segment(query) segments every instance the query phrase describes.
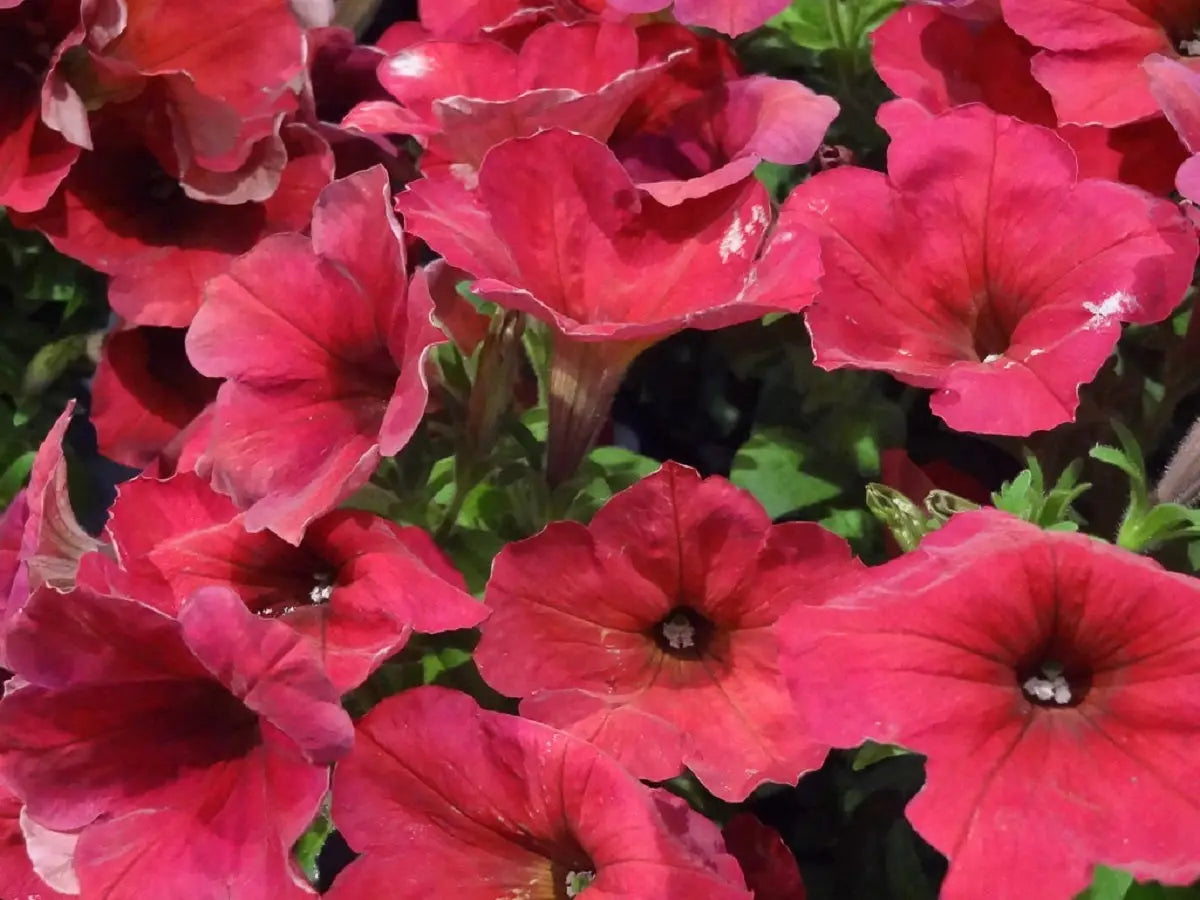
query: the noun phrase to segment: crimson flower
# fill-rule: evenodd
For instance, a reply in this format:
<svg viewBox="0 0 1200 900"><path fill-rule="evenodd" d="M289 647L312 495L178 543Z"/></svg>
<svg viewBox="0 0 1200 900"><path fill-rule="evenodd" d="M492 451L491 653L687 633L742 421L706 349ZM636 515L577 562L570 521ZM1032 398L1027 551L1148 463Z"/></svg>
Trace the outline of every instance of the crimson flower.
<svg viewBox="0 0 1200 900"><path fill-rule="evenodd" d="M828 747L812 740L795 721L779 671L772 625L794 602L820 602L825 592L859 568L844 540L810 522L774 526L758 502L720 477L704 479L687 467L668 462L656 473L614 496L588 525L557 521L532 538L506 546L495 560L484 600L492 610L474 657L482 675L497 691L523 698L521 712L584 738L616 757L637 776L660 781L676 776L685 764L717 796L736 802L764 781L793 784L801 772L820 766Z"/></svg>
<svg viewBox="0 0 1200 900"><path fill-rule="evenodd" d="M327 896L334 900L366 900L384 896L405 900L452 896L465 900L524 897L566 900L582 893L597 900L704 897L713 900L751 900L734 859L711 849L721 841L712 823L659 798L608 757L583 742L538 723L481 709L470 696L438 687L423 687L385 699L359 722L355 750L335 771L332 815L349 844L362 855L338 876Z"/></svg>
<svg viewBox="0 0 1200 900"><path fill-rule="evenodd" d="M305 125L287 125L281 132L286 154L279 162L278 183L272 195L263 202L220 204L195 199L184 192L170 149L162 146L159 138L167 128L166 114L147 99L103 110L94 116L96 152L83 155L50 203L37 214L15 217L16 224L41 230L59 251L111 276L107 300L118 314L134 324L186 327L200 304L203 285L212 277L228 270L232 261L267 234L306 228L317 195L333 175L333 159L327 144Z"/></svg>
<svg viewBox="0 0 1200 900"><path fill-rule="evenodd" d="M358 686L386 658L403 647L413 630L429 633L476 626L488 610L466 593L462 578L425 532L413 526L404 527L364 511L341 510L326 514L311 523L297 547L268 532L246 533L243 516L232 502L190 472L163 481L142 477L121 484L106 527L119 560L138 583L137 597L172 614L199 588L214 585L233 589L256 615L281 620L308 640L341 694Z"/></svg>
<svg viewBox="0 0 1200 900"><path fill-rule="evenodd" d="M1158 194L1170 193L1176 169L1186 154L1165 118L1158 116L1115 128L1059 124L1049 94L1034 78L1030 63L1038 50L997 17L983 24L970 23L946 10L930 6L906 6L899 10L872 33L873 61L882 79L898 96L915 101L931 114L974 102L983 102L996 112L1055 129L1077 154L1080 177L1105 177L1137 185ZM885 126L895 132L902 105L885 107Z"/></svg>
<svg viewBox="0 0 1200 900"><path fill-rule="evenodd" d="M794 230L808 229L820 237L823 272L819 297L806 313L817 364L827 369L846 367L883 370L910 384L935 389L930 407L955 430L1024 436L1073 419L1080 385L1092 379L1115 345L1122 322L1153 323L1171 314L1190 282L1197 251L1195 234L1175 206L1132 187L1099 180L1077 180L1075 155L1053 132L971 105L902 129L888 148L888 175L849 166L814 175L790 194L783 220Z"/></svg>
<svg viewBox="0 0 1200 900"><path fill-rule="evenodd" d="M1150 54L1162 54L1176 58L1192 57L1200 47L1195 42L1200 21L1200 8L1193 3L1168 0L1100 0L1083 4L1072 0L1001 0L1004 18L1012 28L1040 49L1032 63L1034 76L1052 95L1059 122L1116 126L1159 114L1141 63Z"/></svg>
<svg viewBox="0 0 1200 900"><path fill-rule="evenodd" d="M424 413L428 390L422 363L429 347L444 339L431 320L433 304L426 289L408 289L402 234L389 208L388 177L381 166L333 182L321 194L314 212L311 239L297 234L272 235L234 262L229 272L210 281L186 342L189 359L200 373L224 379L215 404L209 447L198 464L217 489L248 510L243 525L252 532L268 528L297 545L307 523L335 506L368 480L381 456L392 456L407 442Z"/></svg>
<svg viewBox="0 0 1200 900"><path fill-rule="evenodd" d="M547 474L553 484L569 478L600 429L622 376L633 358L649 345L685 328L719 328L753 319L771 311L797 311L811 302L820 265L812 236L781 226L766 240L772 209L765 189L751 178L699 198L668 207L640 191L613 153L598 140L552 128L529 138L511 140L489 151L473 191L448 174L432 175L410 185L395 201L409 228L455 266L477 277L474 291L506 308L523 311L548 323L553 333Z"/></svg>
<svg viewBox="0 0 1200 900"><path fill-rule="evenodd" d="M44 828L78 835L71 862L83 895L128 900L152 896L242 900L313 897L290 857L291 847L317 812L328 787L328 765L347 751L354 737L351 724L312 650L284 624L255 617L230 590L204 588L185 601L176 619L137 602L81 585L66 594L47 588L36 591L8 637L9 665L22 681L0 699L0 775L24 803L27 814Z"/></svg>
<svg viewBox="0 0 1200 900"><path fill-rule="evenodd" d="M80 148L90 144L83 102L63 77L60 65L64 52L82 42L84 32L79 0L3 0L0 4L0 84L4 84L5 96L0 108L0 206L27 213L44 206L80 154Z"/></svg>
<svg viewBox="0 0 1200 900"><path fill-rule="evenodd" d="M73 59L72 78L86 98L96 105L151 94L163 119L162 138L169 143L171 163L189 197L231 204L263 200L276 191L284 149L278 133L280 116L297 106L296 88L304 72L304 33L289 0L250 0L234 5L192 3L164 5L150 0L95 0L84 58Z"/></svg>
<svg viewBox="0 0 1200 900"><path fill-rule="evenodd" d="M868 573L834 605L798 609L779 623L785 672L805 728L836 745L853 747L866 738L897 744L926 755L927 785L909 805L908 816L918 831L951 862L940 896L949 900L978 897L981 884L997 899L1071 897L1088 885L1094 864L1119 867L1139 878L1187 884L1200 874L1191 836L1200 817L1200 773L1191 750L1200 703L1200 587L1196 579L1164 571L1155 563L1087 536L1045 531L992 509L956 515L909 554Z"/></svg>

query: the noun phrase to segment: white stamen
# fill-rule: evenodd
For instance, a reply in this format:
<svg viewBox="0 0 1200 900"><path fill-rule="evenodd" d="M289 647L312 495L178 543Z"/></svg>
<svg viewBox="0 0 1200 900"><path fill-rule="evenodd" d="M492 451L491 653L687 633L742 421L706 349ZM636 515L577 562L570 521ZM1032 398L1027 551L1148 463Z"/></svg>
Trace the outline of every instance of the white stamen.
<svg viewBox="0 0 1200 900"><path fill-rule="evenodd" d="M1200 56L1200 40L1186 40L1180 42L1178 46L1181 53L1188 56Z"/></svg>
<svg viewBox="0 0 1200 900"><path fill-rule="evenodd" d="M1045 663L1041 668L1041 677L1035 676L1031 677L1024 682L1022 686L1027 695L1044 703L1054 703L1060 705L1065 705L1071 702L1072 696L1069 682L1064 677L1062 665L1054 663Z"/></svg>
<svg viewBox="0 0 1200 900"><path fill-rule="evenodd" d="M694 647L695 629L684 616L677 614L662 624L662 634L672 649L680 650Z"/></svg>
<svg viewBox="0 0 1200 900"><path fill-rule="evenodd" d="M334 589L332 583L323 578L319 578L310 591L309 597L310 601L314 605L320 605L330 600Z"/></svg>
<svg viewBox="0 0 1200 900"><path fill-rule="evenodd" d="M997 353L993 353L986 356L982 361L983 363L988 364L998 361L1002 358L1002 354Z"/></svg>
<svg viewBox="0 0 1200 900"><path fill-rule="evenodd" d="M596 877L594 871L572 871L567 874L565 880L566 894L568 898L574 898L583 892L592 882Z"/></svg>

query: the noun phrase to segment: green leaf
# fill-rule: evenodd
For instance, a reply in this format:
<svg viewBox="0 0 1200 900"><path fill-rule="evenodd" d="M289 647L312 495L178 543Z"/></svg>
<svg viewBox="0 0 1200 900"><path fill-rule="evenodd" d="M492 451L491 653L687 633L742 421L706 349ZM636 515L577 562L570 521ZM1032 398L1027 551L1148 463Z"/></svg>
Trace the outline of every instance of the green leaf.
<svg viewBox="0 0 1200 900"><path fill-rule="evenodd" d="M83 357L86 353L87 335L75 334L43 346L35 355L26 368L21 389L22 395L27 397L40 394L63 374L71 364Z"/></svg>
<svg viewBox="0 0 1200 900"><path fill-rule="evenodd" d="M563 486L564 492L572 498L563 517L586 523L614 494L631 486L658 469L661 464L657 461L617 446L606 446L593 449L585 459L579 471L569 484Z"/></svg>
<svg viewBox="0 0 1200 900"><path fill-rule="evenodd" d="M841 485L822 477L804 472L806 460L814 454L812 448L791 430L779 427L766 427L755 431L735 455L731 469L730 480L736 485L750 491L763 505L769 515L774 518L836 498L844 492Z"/></svg>
<svg viewBox="0 0 1200 900"><path fill-rule="evenodd" d="M317 861L324 844L333 830L333 824L329 814L328 801L326 801L317 817L295 844L293 848L294 857L310 884L315 886L319 880Z"/></svg>
<svg viewBox="0 0 1200 900"><path fill-rule="evenodd" d="M878 743L868 740L853 754L852 771L859 771L886 759L896 756L908 754L910 752L902 747L894 745Z"/></svg>
<svg viewBox="0 0 1200 900"><path fill-rule="evenodd" d="M782 31L796 45L812 50L855 50L865 47L867 36L900 4L895 0L794 0L791 6L768 22L768 27Z"/></svg>
<svg viewBox="0 0 1200 900"><path fill-rule="evenodd" d="M36 450L29 450L14 459L0 476L0 507L7 506L24 484L31 470L36 454Z"/></svg>

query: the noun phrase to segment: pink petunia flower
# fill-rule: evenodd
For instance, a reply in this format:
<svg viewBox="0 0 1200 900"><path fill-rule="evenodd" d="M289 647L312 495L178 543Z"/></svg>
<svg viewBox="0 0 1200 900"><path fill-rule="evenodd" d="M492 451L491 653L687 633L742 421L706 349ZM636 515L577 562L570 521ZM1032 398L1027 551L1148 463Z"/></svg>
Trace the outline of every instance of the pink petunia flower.
<svg viewBox="0 0 1200 900"><path fill-rule="evenodd" d="M1157 116L1114 128L1059 124L1049 94L1033 77L1030 63L1038 50L998 18L976 26L937 6L909 6L901 8L872 33L873 61L882 79L897 96L915 101L930 115L973 102L983 102L995 112L1054 129L1077 153L1080 177L1101 177L1119 180L1165 195L1171 191L1176 170L1186 153L1164 116ZM899 104L884 107L884 126L895 133L901 116L921 122L925 118Z"/></svg>
<svg viewBox="0 0 1200 900"><path fill-rule="evenodd" d="M1157 115L1159 111L1141 64L1149 54L1162 54L1177 58L1191 58L1199 49L1196 30L1200 25L1200 8L1195 3L1172 0L1096 0L1084 4L1072 0L1001 0L1003 15L1010 27L1040 49L1032 63L1034 77L1051 93L1060 123L1116 126Z"/></svg>
<svg viewBox="0 0 1200 900"><path fill-rule="evenodd" d="M548 323L553 332L547 474L553 484L570 477L600 429L628 364L646 347L684 328L719 328L753 319L771 311L798 311L812 301L820 266L813 236L780 225L766 241L772 217L769 198L760 184L750 178L703 197L667 207L639 190L611 150L588 136L553 129L504 143L487 153L474 192L447 174L415 181L395 202L408 227L455 266L477 277L473 290L506 308L523 311Z"/></svg>
<svg viewBox="0 0 1200 900"><path fill-rule="evenodd" d="M1073 419L1080 386L1094 376L1117 342L1122 322L1151 323L1165 319L1184 296L1197 254L1196 235L1175 205L1119 183L1077 178L1075 154L1053 132L971 105L900 130L888 151L888 175L848 166L817 174L791 193L780 220L790 229L819 235L824 271L818 300L805 312L818 366L828 369L847 367L882 370L907 383L935 390L930 407L954 429L983 433L1026 435Z"/></svg>
<svg viewBox="0 0 1200 900"><path fill-rule="evenodd" d="M269 529L297 545L308 522L332 508L369 479L381 456L392 456L408 441L424 413L428 392L422 361L431 346L445 339L431 321L433 303L419 276L409 290L402 234L390 210L388 178L380 166L331 183L321 194L314 212L311 239L293 233L268 237L234 263L229 273L211 280L186 340L187 354L200 373L225 379L214 407L210 445L198 465L217 489L248 510L243 524L250 531Z"/></svg>
<svg viewBox="0 0 1200 900"><path fill-rule="evenodd" d="M311 524L297 547L269 532L247 533L243 526L244 515L227 499L190 472L163 481L142 477L121 484L106 527L119 560L138 585L136 597L173 615L194 591L212 585L233 589L254 613L281 620L308 640L341 694L358 687L381 662L402 648L414 630L426 633L474 627L487 615L487 609L465 592L465 582L425 532L413 526L400 526L365 511L339 510L320 517Z"/></svg>
<svg viewBox="0 0 1200 900"><path fill-rule="evenodd" d="M388 698L359 721L355 751L336 770L332 814L348 843L362 855L338 876L328 896L332 900L371 900L383 896L404 900L451 896L466 900L494 900L499 897L571 898L581 895L598 900L639 900L646 897L751 900L734 859L711 849L721 841L712 823L655 795L611 759L589 745L539 723L480 709L470 696L438 687L423 687Z"/></svg>
<svg viewBox="0 0 1200 900"><path fill-rule="evenodd" d="M772 625L794 602L818 602L843 579L861 568L842 539L810 522L773 526L759 503L721 478L704 479L687 467L668 462L659 471L612 498L587 526L572 522L554 522L537 536L506 546L495 560L484 600L492 610L474 657L482 675L497 691L523 699L521 713L563 728L612 754L639 777L665 781L686 766L717 796L737 802L763 782L793 784L802 772L819 766L829 746L813 741L794 718L780 674Z"/></svg>
<svg viewBox="0 0 1200 900"><path fill-rule="evenodd" d="M1200 712L1200 582L1162 569L1155 563L1087 536L1045 531L992 509L956 515L909 554L865 574L860 586L824 608L800 607L778 624L785 671L804 727L833 744L853 747L867 738L905 746L926 756L926 786L908 806L908 816L920 834L951 861L940 896L946 900L977 898L982 884L996 900L1071 897L1088 885L1096 863L1121 868L1138 878L1188 884L1200 874L1193 836L1200 806L1200 772L1191 749Z"/></svg>
<svg viewBox="0 0 1200 900"><path fill-rule="evenodd" d="M285 624L255 617L231 590L204 588L184 602L177 620L133 600L79 587L66 594L47 588L35 592L8 638L9 664L22 681L0 698L0 773L25 805L26 813L43 828L78 836L71 861L83 896L130 900L152 896L232 900L314 897L290 857L291 847L315 815L328 789L328 764L345 754L353 741L353 728L314 652Z"/></svg>

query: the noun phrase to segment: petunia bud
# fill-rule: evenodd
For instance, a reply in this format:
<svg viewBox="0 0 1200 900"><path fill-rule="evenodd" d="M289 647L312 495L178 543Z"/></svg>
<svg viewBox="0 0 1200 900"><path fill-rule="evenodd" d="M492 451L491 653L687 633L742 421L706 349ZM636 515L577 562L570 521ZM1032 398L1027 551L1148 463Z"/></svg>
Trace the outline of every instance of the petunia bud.
<svg viewBox="0 0 1200 900"><path fill-rule="evenodd" d="M468 412L465 437L467 455L476 458L487 453L495 438L502 417L512 404L514 387L523 355L521 339L524 329L524 318L521 313L509 311L497 316L493 321L481 349L468 403Z"/></svg>
<svg viewBox="0 0 1200 900"><path fill-rule="evenodd" d="M869 510L889 531L902 551L907 552L913 550L932 526L922 509L896 489L873 482L866 487L866 504Z"/></svg>

